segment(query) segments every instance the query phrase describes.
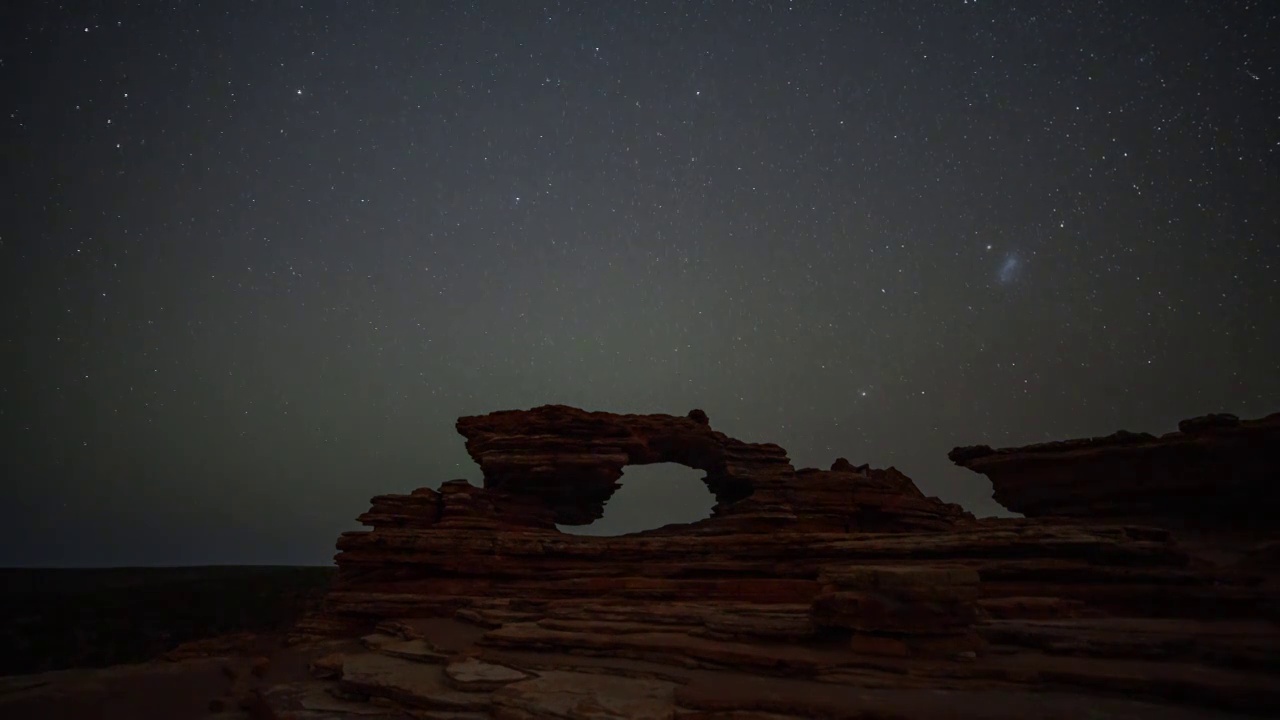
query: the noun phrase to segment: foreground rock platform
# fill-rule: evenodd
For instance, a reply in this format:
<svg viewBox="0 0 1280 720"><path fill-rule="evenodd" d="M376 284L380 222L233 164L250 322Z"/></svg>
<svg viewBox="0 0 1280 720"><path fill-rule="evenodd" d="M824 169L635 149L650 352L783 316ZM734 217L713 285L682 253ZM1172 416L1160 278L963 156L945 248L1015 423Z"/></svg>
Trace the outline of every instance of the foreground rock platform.
<svg viewBox="0 0 1280 720"><path fill-rule="evenodd" d="M1217 666L1165 657L1171 636L1187 641L1185 632L1169 627L1128 628L1128 634L1149 634L1147 642L1120 642L1148 657L1119 657L1099 644L1054 650L1054 638L1077 637L1072 621L1002 624L991 636L991 651L965 661L923 660L865 654L846 647L727 641L695 635L689 622L719 613L714 604L673 614L660 611L644 630L644 605L628 607L630 621L524 621L489 630L448 618L406 620L365 637L276 645L260 657L218 656L0 679L0 718L210 718L268 720L418 720L706 718L717 720L877 719L882 718L1012 720L1026 718L1161 720L1220 719L1273 716L1280 703L1273 672L1280 639L1260 626L1201 624L1193 633L1197 641L1248 634L1257 653L1255 667ZM408 633L433 651L428 655L391 654ZM1107 635L1099 621L1078 621L1101 639ZM595 608L583 607L579 616L597 616Z"/></svg>

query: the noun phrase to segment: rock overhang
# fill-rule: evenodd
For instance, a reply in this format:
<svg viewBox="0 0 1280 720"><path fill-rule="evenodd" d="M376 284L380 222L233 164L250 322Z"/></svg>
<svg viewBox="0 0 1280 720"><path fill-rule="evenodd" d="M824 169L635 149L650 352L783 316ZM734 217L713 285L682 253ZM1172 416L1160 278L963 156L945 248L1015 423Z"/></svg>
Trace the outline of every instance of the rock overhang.
<svg viewBox="0 0 1280 720"><path fill-rule="evenodd" d="M1110 435L996 449L983 445L954 448L948 456L955 464L987 476L992 482L994 498L1007 508L1030 517L1068 517L1146 522L1163 527L1185 528L1194 525L1200 531L1275 531L1272 519L1280 504L1271 487L1280 479L1280 413L1245 421L1232 414L1220 413L1181 420L1178 431L1159 435L1119 431Z"/></svg>

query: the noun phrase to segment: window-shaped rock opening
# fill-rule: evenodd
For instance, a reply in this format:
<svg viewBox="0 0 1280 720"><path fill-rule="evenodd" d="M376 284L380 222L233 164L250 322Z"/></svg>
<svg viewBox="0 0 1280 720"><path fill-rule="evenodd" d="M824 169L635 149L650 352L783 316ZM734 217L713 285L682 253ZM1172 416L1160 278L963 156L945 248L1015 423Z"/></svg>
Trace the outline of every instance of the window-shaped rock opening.
<svg viewBox="0 0 1280 720"><path fill-rule="evenodd" d="M675 463L658 463L647 465L629 465L624 468L619 488L605 504L603 516L589 525L579 526L557 525L566 534L593 536L617 536L657 529L671 524L686 524L709 518L716 501L703 480L706 472Z"/></svg>

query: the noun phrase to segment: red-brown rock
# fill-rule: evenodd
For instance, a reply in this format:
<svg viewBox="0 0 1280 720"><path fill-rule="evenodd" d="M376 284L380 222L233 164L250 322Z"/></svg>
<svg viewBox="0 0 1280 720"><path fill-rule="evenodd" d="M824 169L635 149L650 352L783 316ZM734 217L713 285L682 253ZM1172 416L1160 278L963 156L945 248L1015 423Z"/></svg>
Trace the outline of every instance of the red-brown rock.
<svg viewBox="0 0 1280 720"><path fill-rule="evenodd" d="M793 470L781 447L743 443L713 431L704 413L688 417L591 413L562 406L548 406L525 412L511 411L459 420L468 448L486 472L483 489L459 480L406 495L379 495L361 518L373 531L344 533L338 543L339 578L321 613L306 620L304 630L329 634L388 618L446 616L464 609L484 624L493 613L481 608L491 598L522 598L529 602L590 598L630 602L729 601L807 605L823 592L833 592L830 574L847 565L904 565L939 562L968 567L980 575L982 598L1023 597L1086 603L1091 612L1129 613L1133 608L1173 615L1203 615L1224 610L1252 612L1265 603L1256 589L1222 582L1193 568L1167 531L1135 527L1083 527L1077 523L974 519L958 507L924 496L903 473L836 461L830 470ZM559 533L555 522L593 518L628 462L681 462L707 470L707 483L721 500L709 520L621 537L584 537Z"/></svg>
<svg viewBox="0 0 1280 720"><path fill-rule="evenodd" d="M1233 415L1215 414L1181 421L1178 431L1158 437L1144 433L1118 432L1109 436L999 449L982 446L954 448L948 456L957 464L987 476L992 482L995 499L1006 507L1029 517L1069 517L1092 521L1141 523L1194 533L1276 536L1275 516L1280 509L1280 494L1273 491L1280 474L1280 412L1257 420L1240 420Z"/></svg>
<svg viewBox="0 0 1280 720"><path fill-rule="evenodd" d="M731 668L755 674L823 676L826 682L932 682L923 677L975 677L1033 684L1047 678L1008 660L1009 652L1087 653L1116 658L1149 657L1139 633L1106 644L1097 637L1100 622L1170 618L1154 644L1163 649L1195 645L1176 631L1183 618L1266 618L1276 614L1275 585L1196 560L1167 527L1069 517L976 520L961 508L924 495L909 478L892 468L880 470L837 459L829 470L794 469L782 447L737 441L713 430L704 412L686 416L595 414L560 405L460 419L458 428L485 474L482 488L457 480L406 495L378 495L360 520L373 529L342 534L338 542L338 578L321 609L298 628L304 633L351 634L378 626L379 653L406 660L397 643L423 645L409 619L452 617L472 624L488 649L649 661L688 667ZM701 469L717 503L708 520L619 537L564 535L556 524L584 524L599 516L627 464L675 462ZM1213 639L1211 656L1177 649L1161 660L1198 662L1217 656L1252 668L1268 657L1211 622L1201 635ZM1219 417L1186 426L1202 438L1236 431ZM1101 445L1116 452L1156 442L1148 437L1119 436ZM1099 668L1069 681L1111 687L1115 675ZM1265 546L1249 556L1251 567L1264 568L1275 553ZM959 459L979 461L995 451L957 451ZM374 687L343 677L350 688ZM1217 699L1230 693L1200 688Z"/></svg>
<svg viewBox="0 0 1280 720"><path fill-rule="evenodd" d="M456 430L465 437L467 450L483 470L485 488L540 498L554 511L557 524L585 525L602 516L604 505L620 485L618 481L626 465L674 462L707 472L704 481L717 500L716 513L749 496L756 490L795 476L785 451L777 445L746 443L712 430L705 412L694 410L685 417L665 415L626 415L586 411L562 405L547 405L527 411L509 411L459 418Z"/></svg>
<svg viewBox="0 0 1280 720"><path fill-rule="evenodd" d="M838 460L830 471L794 470L784 449L774 444L745 443L713 430L705 413L695 409L685 417L658 414L628 415L585 411L565 406L544 406L527 411L509 411L462 418L456 423L469 452L484 471L484 488L504 492L509 497L536 498L553 513L555 524L584 525L602 516L604 506L617 488L625 465L673 462L707 472L703 480L717 500L713 515L720 527L761 531L798 522L798 517L816 529L839 531L899 531L948 528L960 519L972 518L959 507L924 496L907 477L891 468L883 471Z"/></svg>
<svg viewBox="0 0 1280 720"><path fill-rule="evenodd" d="M984 617L976 604L979 594L979 574L969 567L893 566L866 565L831 568L823 572L824 592L813 600L810 613L813 623L820 631L831 629L851 631L850 648L866 654L897 656L930 656L955 657L962 652L974 656L984 648L984 642L972 629Z"/></svg>

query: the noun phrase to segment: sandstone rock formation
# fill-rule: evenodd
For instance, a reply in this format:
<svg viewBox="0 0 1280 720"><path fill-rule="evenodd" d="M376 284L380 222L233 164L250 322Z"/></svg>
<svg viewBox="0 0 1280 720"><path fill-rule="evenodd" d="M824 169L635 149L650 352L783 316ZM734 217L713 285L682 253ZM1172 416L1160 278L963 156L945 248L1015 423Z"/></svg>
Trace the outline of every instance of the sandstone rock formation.
<svg viewBox="0 0 1280 720"><path fill-rule="evenodd" d="M672 685L674 667L848 687L948 689L959 692L994 687L1126 694L1239 709L1280 709L1277 677L1276 588L1250 574L1220 569L1195 555L1167 528L1066 518L976 519L959 507L923 495L904 474L836 461L830 470L794 469L782 447L741 442L711 429L707 415L619 415L548 406L459 419L458 428L484 472L483 488L458 480L405 495L379 495L360 520L373 529L343 534L338 543L338 578L319 612L299 626L299 635L364 636L362 652L336 675L343 692L376 696L421 710L513 717L578 717L563 707L574 695L582 664L655 682L627 685L635 702L665 718L676 705L708 717L783 716L842 716L803 702L726 704ZM717 504L708 520L619 537L564 535L555 525L586 523L600 516L627 464L673 461L703 470ZM434 636L442 622L468 628L469 646L484 657L451 657ZM1218 420L1189 428L1200 440L1228 432ZM977 461L1002 451L956 451L959 459ZM1104 447L1136 447L1153 441L1120 439ZM482 691L492 694L476 705L461 694ZM331 659L316 666L325 678L336 674ZM1107 627L1131 628L1109 642Z"/></svg>
<svg viewBox="0 0 1280 720"><path fill-rule="evenodd" d="M957 447L948 454L954 463L987 476L992 482L995 499L1007 508L1030 517L1069 517L1092 521L1131 522L1194 532L1277 535L1276 515L1280 508L1280 494L1273 491L1280 478L1280 412L1257 420L1241 420L1230 414L1211 415L1180 421L1178 431L1159 436L1121 431L1109 436L999 449L983 446Z"/></svg>
<svg viewBox="0 0 1280 720"><path fill-rule="evenodd" d="M602 516L604 505L618 488L624 466L672 462L707 472L703 480L717 500L712 519L749 516L753 528L794 525L798 517L843 530L942 529L968 514L958 507L925 497L908 478L893 469L878 471L837 460L829 472L806 470L796 473L784 449L776 445L741 442L711 429L706 413L695 409L685 417L656 414L622 415L551 405L527 411L507 411L458 419L457 430L465 437L467 450L484 472L484 488L527 501L536 500L553 514L555 524L583 526Z"/></svg>

